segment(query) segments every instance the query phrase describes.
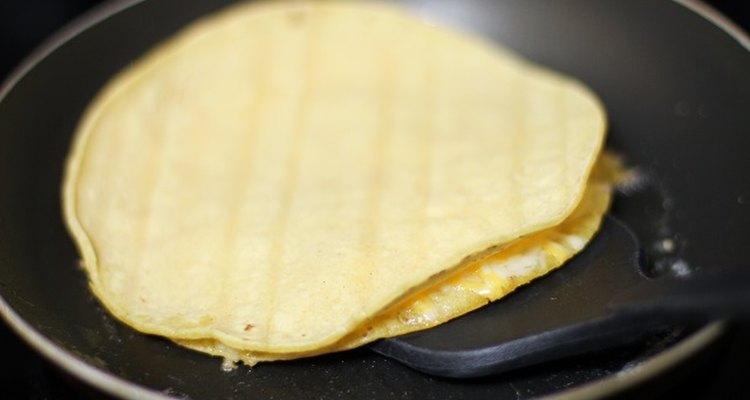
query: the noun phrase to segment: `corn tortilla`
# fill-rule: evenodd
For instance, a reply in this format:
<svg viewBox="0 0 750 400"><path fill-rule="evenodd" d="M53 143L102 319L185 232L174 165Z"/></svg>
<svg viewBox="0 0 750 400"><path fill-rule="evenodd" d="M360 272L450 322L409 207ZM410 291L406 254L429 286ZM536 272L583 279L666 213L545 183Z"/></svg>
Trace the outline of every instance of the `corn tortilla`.
<svg viewBox="0 0 750 400"><path fill-rule="evenodd" d="M526 235L559 225L578 206L605 133L605 112L593 94L579 82L536 66L489 43L420 20L390 6L371 3L302 1L243 4L197 22L116 76L95 99L80 124L68 162L63 196L66 221L78 245L94 293L115 316L140 331L180 340L210 340L229 348L284 358L333 347L365 323L432 283Z"/></svg>

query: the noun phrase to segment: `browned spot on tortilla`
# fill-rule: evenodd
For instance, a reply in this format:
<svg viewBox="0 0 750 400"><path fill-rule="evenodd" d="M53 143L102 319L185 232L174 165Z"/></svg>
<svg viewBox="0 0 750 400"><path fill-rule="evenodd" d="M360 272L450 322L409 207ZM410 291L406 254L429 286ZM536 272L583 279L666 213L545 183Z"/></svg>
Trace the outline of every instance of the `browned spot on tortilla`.
<svg viewBox="0 0 750 400"><path fill-rule="evenodd" d="M293 26L299 26L305 22L305 18L306 16L304 12L299 10L295 10L287 13L287 16L289 24Z"/></svg>

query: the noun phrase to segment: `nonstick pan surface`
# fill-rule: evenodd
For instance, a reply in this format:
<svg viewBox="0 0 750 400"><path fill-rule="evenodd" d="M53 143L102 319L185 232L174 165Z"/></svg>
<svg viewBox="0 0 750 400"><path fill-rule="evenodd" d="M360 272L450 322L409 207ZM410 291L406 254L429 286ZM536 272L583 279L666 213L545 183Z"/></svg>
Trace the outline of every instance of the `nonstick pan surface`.
<svg viewBox="0 0 750 400"><path fill-rule="evenodd" d="M319 398L526 398L555 393L601 395L631 385L683 360L720 334L721 324L664 329L631 346L478 380L448 380L429 377L363 349L297 361L267 364L225 372L220 369L220 360L180 348L163 339L138 333L113 319L90 294L74 245L62 224L59 193L64 160L78 119L99 88L113 75L151 47L191 21L231 2L227 0L147 0L111 2L56 36L5 84L0 95L0 309L8 323L38 350L78 378L112 394L125 397L256 398L298 399ZM640 172L639 184L617 195L612 212L639 235L649 274L679 274L746 265L750 239L747 229L750 224L750 80L750 55L742 42L682 4L666 1L491 1L400 1L422 15L494 39L535 61L579 78L594 89L609 110L609 147L621 152Z"/></svg>

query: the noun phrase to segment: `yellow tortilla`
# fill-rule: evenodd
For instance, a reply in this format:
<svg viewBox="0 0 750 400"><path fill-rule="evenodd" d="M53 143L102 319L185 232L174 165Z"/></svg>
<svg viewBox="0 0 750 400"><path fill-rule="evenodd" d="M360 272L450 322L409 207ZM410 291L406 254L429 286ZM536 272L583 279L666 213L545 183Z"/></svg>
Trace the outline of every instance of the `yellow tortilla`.
<svg viewBox="0 0 750 400"><path fill-rule="evenodd" d="M180 340L205 341L234 349L286 359L335 347L364 324L432 284L520 238L561 224L578 205L604 137L605 117L599 101L580 83L533 65L490 44L424 22L396 9L379 4L339 2L275 2L237 6L197 23L166 42L112 80L89 107L76 135L64 183L65 218L82 254L94 293L115 316L141 331Z"/></svg>

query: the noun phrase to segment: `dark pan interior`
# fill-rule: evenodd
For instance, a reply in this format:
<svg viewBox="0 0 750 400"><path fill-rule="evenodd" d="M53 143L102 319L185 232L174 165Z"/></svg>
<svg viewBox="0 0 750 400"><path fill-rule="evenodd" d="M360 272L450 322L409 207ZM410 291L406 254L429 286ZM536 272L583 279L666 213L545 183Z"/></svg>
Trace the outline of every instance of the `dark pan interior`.
<svg viewBox="0 0 750 400"><path fill-rule="evenodd" d="M83 272L77 267L77 252L62 223L59 196L62 168L72 134L83 109L106 80L153 45L194 19L231 1L164 0L144 1L110 17L57 48L16 83L0 103L0 294L26 322L58 345L88 363L143 386L193 398L463 398L470 399L538 396L615 373L680 338L671 331L638 345L489 378L467 381L436 379L408 369L363 349L306 360L269 364L222 373L219 360L188 351L159 338L139 334L111 318L90 295ZM612 211L639 235L651 274L659 274L747 265L750 218L750 78L750 53L720 29L677 3L666 1L548 1L402 1L423 14L497 40L536 61L579 78L598 92L608 110L610 125L608 146L621 152L641 173L641 183L618 195ZM672 252L659 245L666 238L675 243Z"/></svg>

